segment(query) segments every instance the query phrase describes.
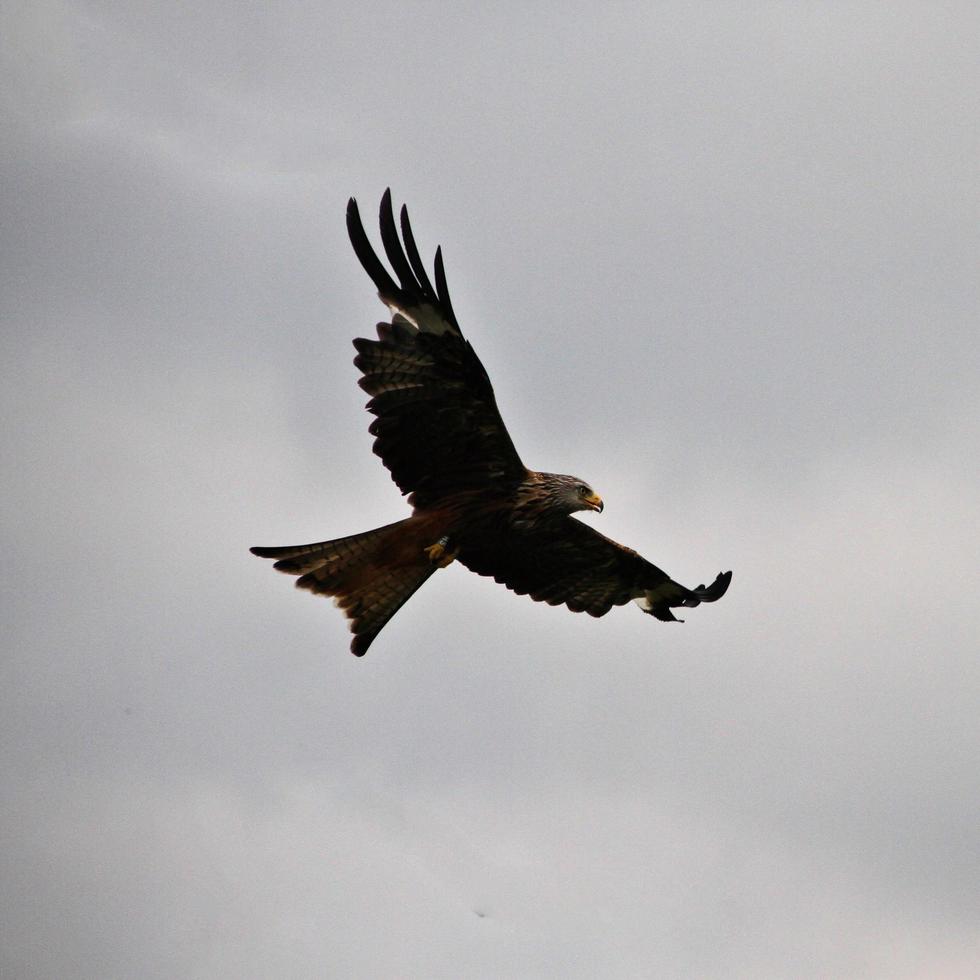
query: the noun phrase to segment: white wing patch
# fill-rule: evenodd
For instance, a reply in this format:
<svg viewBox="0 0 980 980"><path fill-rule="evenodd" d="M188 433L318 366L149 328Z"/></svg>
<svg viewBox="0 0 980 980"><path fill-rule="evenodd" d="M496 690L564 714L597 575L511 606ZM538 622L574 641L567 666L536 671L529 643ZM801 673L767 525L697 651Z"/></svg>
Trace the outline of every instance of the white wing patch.
<svg viewBox="0 0 980 980"><path fill-rule="evenodd" d="M392 313L392 323L409 323L421 332L437 335L448 333L457 333L456 329L445 319L436 307L428 303L412 307L400 306L378 293L379 297Z"/></svg>

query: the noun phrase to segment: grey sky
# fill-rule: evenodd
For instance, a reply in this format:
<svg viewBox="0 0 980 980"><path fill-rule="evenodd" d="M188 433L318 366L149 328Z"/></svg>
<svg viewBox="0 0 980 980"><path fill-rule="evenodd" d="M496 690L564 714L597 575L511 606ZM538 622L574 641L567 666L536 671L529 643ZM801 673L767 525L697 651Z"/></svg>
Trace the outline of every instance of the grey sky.
<svg viewBox="0 0 980 980"><path fill-rule="evenodd" d="M267 6L40 2L4 6L2 110L2 660L0 664L0 975L19 978L462 977L975 977L979 947L977 578L979 17L974 3L491 5L289 3ZM246 553L248 546L325 539L398 519L406 507L371 448L350 342L384 314L347 243L342 212L351 193L371 217L386 185L409 206L424 255L442 242L456 313L494 381L503 415L527 464L588 478L607 505L591 522L692 586L734 568L729 596L667 627L628 607L597 621L533 603L455 566L434 577L385 630L362 662L350 656L343 617Z"/></svg>

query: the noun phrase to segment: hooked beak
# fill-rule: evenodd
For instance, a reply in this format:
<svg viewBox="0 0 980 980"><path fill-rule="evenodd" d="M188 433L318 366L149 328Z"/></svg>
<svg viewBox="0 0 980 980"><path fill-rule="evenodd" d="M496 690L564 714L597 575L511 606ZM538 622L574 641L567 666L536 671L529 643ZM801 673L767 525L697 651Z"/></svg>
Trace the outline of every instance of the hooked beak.
<svg viewBox="0 0 980 980"><path fill-rule="evenodd" d="M593 510L601 513L604 508L603 500L598 495L594 493L584 498L584 502Z"/></svg>

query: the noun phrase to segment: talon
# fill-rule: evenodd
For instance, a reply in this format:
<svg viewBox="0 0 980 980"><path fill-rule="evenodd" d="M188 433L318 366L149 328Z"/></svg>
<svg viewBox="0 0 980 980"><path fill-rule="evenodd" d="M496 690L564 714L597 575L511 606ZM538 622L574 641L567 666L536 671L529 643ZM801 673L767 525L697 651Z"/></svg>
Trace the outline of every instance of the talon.
<svg viewBox="0 0 980 980"><path fill-rule="evenodd" d="M435 543L423 549L429 560L433 562L437 567L442 568L446 567L454 561L459 553L459 549L457 548L451 550L448 548L449 540L448 536L443 536Z"/></svg>

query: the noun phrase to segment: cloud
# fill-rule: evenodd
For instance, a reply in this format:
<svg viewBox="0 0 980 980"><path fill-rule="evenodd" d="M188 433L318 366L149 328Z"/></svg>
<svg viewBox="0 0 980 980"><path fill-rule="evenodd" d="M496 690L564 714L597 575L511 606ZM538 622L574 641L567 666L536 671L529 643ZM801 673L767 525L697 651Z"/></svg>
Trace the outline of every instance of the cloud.
<svg viewBox="0 0 980 980"><path fill-rule="evenodd" d="M0 668L3 971L19 976L571 975L968 975L975 934L972 870L976 747L974 491L975 233L971 223L972 8L748 9L489 12L465 7L436 20L414 8L163 9L41 5L7 17L2 378L4 656ZM350 342L383 314L345 242L342 209L353 192L368 215L387 184L410 205L423 253L443 243L456 311L494 380L504 416L528 465L583 474L608 504L595 524L693 585L731 566L736 576L727 599L667 628L627 607L597 621L531 603L455 566L433 578L357 662L340 615L246 554L248 545L323 539L396 519L405 507L370 447Z"/></svg>

